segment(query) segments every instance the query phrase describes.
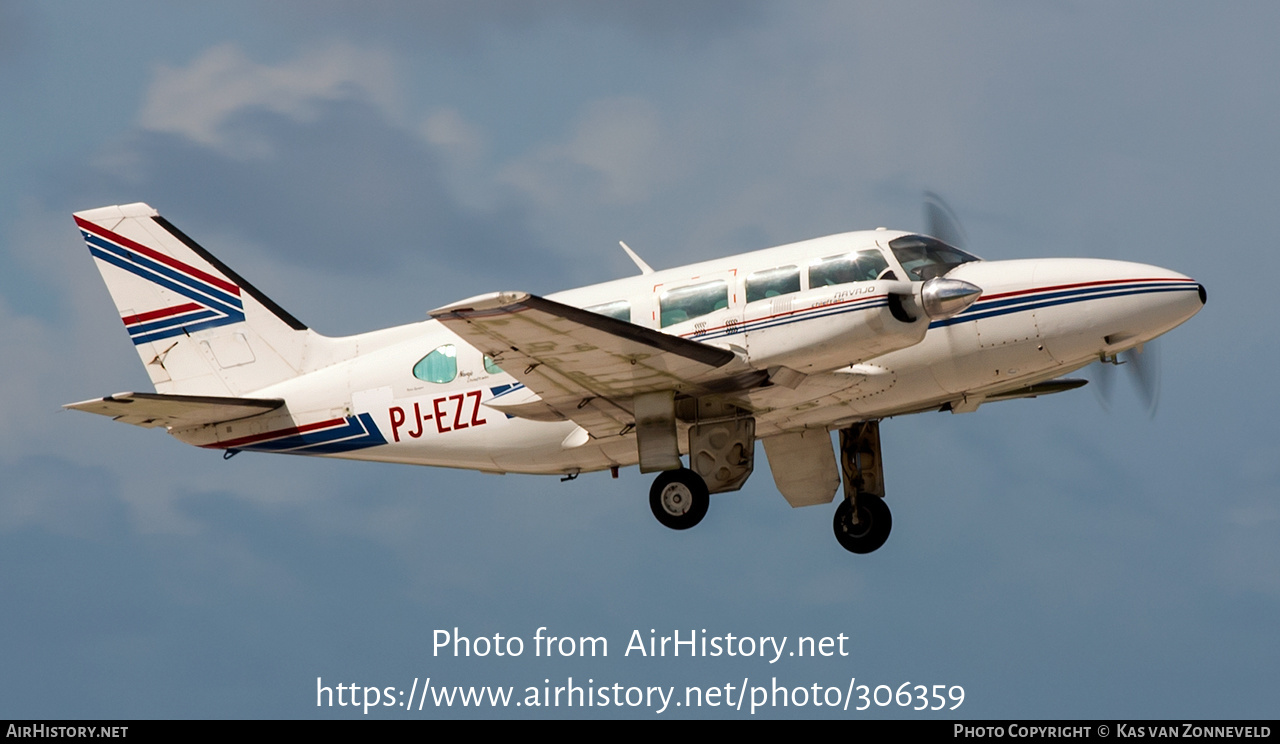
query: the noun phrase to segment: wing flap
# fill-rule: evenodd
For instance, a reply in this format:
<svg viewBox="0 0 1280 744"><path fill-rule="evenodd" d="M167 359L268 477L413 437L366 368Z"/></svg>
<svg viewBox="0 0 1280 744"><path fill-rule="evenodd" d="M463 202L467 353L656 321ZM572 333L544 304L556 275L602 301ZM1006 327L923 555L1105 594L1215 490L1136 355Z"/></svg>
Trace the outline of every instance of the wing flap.
<svg viewBox="0 0 1280 744"><path fill-rule="evenodd" d="M147 428L164 427L179 428L224 422L256 415L279 408L285 403L282 399L258 399L208 396L174 395L128 392L76 403L66 404L63 408L109 416L115 420Z"/></svg>
<svg viewBox="0 0 1280 744"><path fill-rule="evenodd" d="M788 432L762 439L777 488L792 507L798 507L831 503L841 483L840 471L835 456L830 433L823 429L810 429Z"/></svg>

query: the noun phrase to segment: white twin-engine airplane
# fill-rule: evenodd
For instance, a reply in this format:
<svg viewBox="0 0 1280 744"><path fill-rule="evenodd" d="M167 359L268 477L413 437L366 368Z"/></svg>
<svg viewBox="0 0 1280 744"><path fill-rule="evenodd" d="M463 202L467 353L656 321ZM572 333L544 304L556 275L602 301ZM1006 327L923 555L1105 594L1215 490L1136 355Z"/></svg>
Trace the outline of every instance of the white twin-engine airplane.
<svg viewBox="0 0 1280 744"><path fill-rule="evenodd" d="M709 494L738 490L753 472L756 439L762 441L777 488L793 507L830 503L844 483L833 526L840 545L856 554L877 550L890 534L878 426L885 417L928 411L970 412L984 403L1060 392L1085 384L1061 375L1140 346L1191 318L1205 303L1205 289L1187 276L1149 265L1094 259L981 260L931 236L882 229L846 233L656 272L627 248L642 275L542 297L522 292L496 292L440 307L422 322L341 338L329 338L310 330L144 203L82 211L74 216L157 392L119 394L65 406L145 427L163 427L183 442L232 454L245 450L561 476L639 465L642 473L658 472L649 494L653 514L668 528L696 526L708 510Z"/></svg>

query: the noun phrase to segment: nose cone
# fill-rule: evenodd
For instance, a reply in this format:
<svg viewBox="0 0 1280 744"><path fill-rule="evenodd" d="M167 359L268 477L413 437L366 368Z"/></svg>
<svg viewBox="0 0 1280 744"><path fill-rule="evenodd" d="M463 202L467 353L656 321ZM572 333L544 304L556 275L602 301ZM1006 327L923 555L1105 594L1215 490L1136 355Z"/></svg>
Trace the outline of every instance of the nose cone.
<svg viewBox="0 0 1280 744"><path fill-rule="evenodd" d="M1149 340L1169 331L1191 318L1204 306L1207 295L1203 285L1180 273L1152 265L1097 259L1044 259L1038 263L1034 272L1036 283L1054 287L1044 295L1070 311L1074 321L1087 320L1091 327L1102 331L1108 345L1129 346Z"/></svg>
<svg viewBox="0 0 1280 744"><path fill-rule="evenodd" d="M982 293L982 289L974 284L959 279L935 278L926 282L922 289L922 302L925 313L933 320L949 318L962 312L978 300Z"/></svg>
<svg viewBox="0 0 1280 744"><path fill-rule="evenodd" d="M1121 285L1134 293L1136 315L1142 318L1145 332L1141 335L1153 337L1168 331L1189 319L1203 308L1207 300L1207 293L1203 285L1182 274L1158 267L1146 265L1137 265L1142 269L1136 273L1143 274Z"/></svg>
<svg viewBox="0 0 1280 744"><path fill-rule="evenodd" d="M1203 307L1207 294L1203 286L1185 275L1156 266L1104 259L1057 258L998 261L977 261L963 264L947 274L947 279L964 280L982 288L982 297L966 312L937 324L944 327L976 321L984 338L996 343L1018 343L1032 335L1058 363L1074 364L1104 353L1115 353L1144 343L1186 322Z"/></svg>

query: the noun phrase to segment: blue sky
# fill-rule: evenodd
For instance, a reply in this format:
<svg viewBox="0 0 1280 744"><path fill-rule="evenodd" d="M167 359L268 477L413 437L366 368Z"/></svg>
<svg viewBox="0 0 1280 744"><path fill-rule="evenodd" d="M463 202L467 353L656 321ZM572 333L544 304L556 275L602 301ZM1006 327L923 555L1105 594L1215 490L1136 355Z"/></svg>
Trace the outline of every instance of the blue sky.
<svg viewBox="0 0 1280 744"><path fill-rule="evenodd" d="M626 685L805 684L963 684L968 717L1277 717L1280 525L1274 285L1279 114L1275 4L597 2L253 3L0 3L0 338L7 362L0 390L0 715L26 718L355 716L350 708L316 709L314 681L407 688L416 676L445 684L529 686L572 677ZM922 191L941 191L964 221L973 251L985 257L1092 256L1150 262L1197 277L1209 290L1207 309L1161 341L1161 407L1151 418L1125 383L1105 410L1091 391L988 406L971 415L925 414L882 425L895 533L882 551L855 558L833 542L828 508L790 509L775 491L763 457L743 491L717 498L698 529L674 534L651 519L647 476L592 474L573 481L247 454L227 462L153 432L58 409L61 404L148 384L69 216L71 211L145 200L313 328L336 336L420 319L430 307L498 288L548 292L634 273L619 238L658 268L874 225L918 229ZM632 629L744 635L850 636L850 656L830 659L642 659L621 656ZM531 637L540 625L559 635L607 636L608 659L451 659L431 655L434 629ZM892 707L856 714L809 707L765 710L756 715L927 716ZM748 716L708 709L660 714ZM632 708L585 714L655 716Z"/></svg>

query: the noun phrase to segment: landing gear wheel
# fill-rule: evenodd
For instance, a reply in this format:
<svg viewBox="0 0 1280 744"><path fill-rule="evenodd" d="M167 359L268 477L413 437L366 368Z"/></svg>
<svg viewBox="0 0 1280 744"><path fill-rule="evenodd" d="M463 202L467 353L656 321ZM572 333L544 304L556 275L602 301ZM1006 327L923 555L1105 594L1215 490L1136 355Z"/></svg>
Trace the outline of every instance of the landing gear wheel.
<svg viewBox="0 0 1280 744"><path fill-rule="evenodd" d="M690 528L698 524L707 513L709 505L709 493L704 481L697 473L685 468L675 470L665 471L658 476L651 487L650 500L651 510L660 523L671 529L682 530Z"/></svg>
<svg viewBox="0 0 1280 744"><path fill-rule="evenodd" d="M873 552L884 544L891 532L892 520L890 509L880 497L864 493L857 496L858 522L853 522L853 508L849 500L842 501L835 512L833 526L836 538L842 547L851 552L861 554Z"/></svg>

